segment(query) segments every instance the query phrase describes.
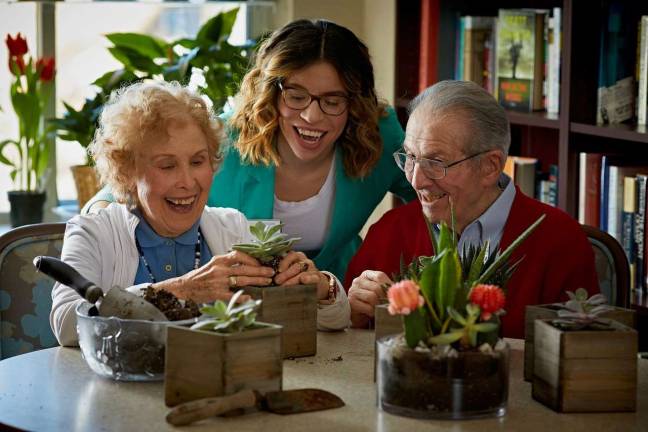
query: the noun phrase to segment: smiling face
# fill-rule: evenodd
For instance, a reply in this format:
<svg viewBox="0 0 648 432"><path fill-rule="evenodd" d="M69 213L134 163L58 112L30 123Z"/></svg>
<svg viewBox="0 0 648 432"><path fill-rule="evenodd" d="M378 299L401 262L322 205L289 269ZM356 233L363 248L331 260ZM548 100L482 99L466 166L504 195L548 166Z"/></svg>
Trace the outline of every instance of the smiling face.
<svg viewBox="0 0 648 432"><path fill-rule="evenodd" d="M337 116L328 115L322 112L318 103L313 100L309 106L302 110L290 109L285 103L280 91L277 102L279 113L279 125L281 133L278 138L279 152L283 161L297 160L303 162L320 162L330 156L333 151L335 143L344 130L348 117L348 110ZM333 66L325 62L318 62L295 72L283 82L283 86L303 90L314 96L323 96L328 95L349 96L337 72Z"/></svg>
<svg viewBox="0 0 648 432"><path fill-rule="evenodd" d="M207 141L202 131L193 121L187 119L183 121L171 121L167 129L167 136L160 134L160 142L153 137L149 138L147 143L136 154L135 188L139 203L139 208L146 220L156 233L165 237L175 237L189 230L200 217L206 203L214 172L209 158Z"/></svg>
<svg viewBox="0 0 648 432"><path fill-rule="evenodd" d="M449 226L451 222L450 199L453 203L456 230L460 234L465 227L477 218L492 204L499 194L497 183L501 169L501 152L494 150L466 161L447 169L445 177L440 179L428 179L417 164L411 173L406 173L408 179L417 193L425 215L433 224L445 221ZM405 152L416 157L422 157L439 161L446 165L470 156L464 152L468 125L461 114L449 115L438 115L431 119L425 108L420 108L415 110L408 122L406 137L403 147Z"/></svg>

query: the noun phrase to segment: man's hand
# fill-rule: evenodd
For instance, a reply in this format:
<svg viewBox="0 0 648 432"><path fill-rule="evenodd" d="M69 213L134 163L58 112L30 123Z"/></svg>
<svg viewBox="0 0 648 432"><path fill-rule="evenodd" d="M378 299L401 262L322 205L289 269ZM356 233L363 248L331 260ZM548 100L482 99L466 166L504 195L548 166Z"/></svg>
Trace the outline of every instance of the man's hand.
<svg viewBox="0 0 648 432"><path fill-rule="evenodd" d="M386 298L386 287L393 283L389 277L384 273L379 271L366 270L358 277L354 279L348 293L349 300L351 308L351 318L353 327L367 327L370 319L374 317L374 309L382 300Z"/></svg>

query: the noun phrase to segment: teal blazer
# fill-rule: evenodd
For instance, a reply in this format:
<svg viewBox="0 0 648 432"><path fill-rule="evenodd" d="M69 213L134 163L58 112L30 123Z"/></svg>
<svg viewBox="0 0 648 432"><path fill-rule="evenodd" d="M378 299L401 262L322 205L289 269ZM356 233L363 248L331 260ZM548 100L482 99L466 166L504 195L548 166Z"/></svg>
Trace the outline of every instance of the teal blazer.
<svg viewBox="0 0 648 432"><path fill-rule="evenodd" d="M407 201L414 199L416 195L403 173L396 165L392 155L402 145L404 134L393 110L389 108L387 116L381 119L379 123L380 133L383 140L383 152L379 161L370 174L363 179L350 179L345 173L341 152L336 152L335 175L335 196L333 214L330 228L323 247L313 259L318 269L332 271L340 280L344 280L347 265L362 241L358 234L375 208L389 190ZM231 207L241 211L250 219L273 219L275 165L253 165L243 162L238 151L232 145L224 151L224 159L220 169L214 178L207 205L221 207Z"/></svg>

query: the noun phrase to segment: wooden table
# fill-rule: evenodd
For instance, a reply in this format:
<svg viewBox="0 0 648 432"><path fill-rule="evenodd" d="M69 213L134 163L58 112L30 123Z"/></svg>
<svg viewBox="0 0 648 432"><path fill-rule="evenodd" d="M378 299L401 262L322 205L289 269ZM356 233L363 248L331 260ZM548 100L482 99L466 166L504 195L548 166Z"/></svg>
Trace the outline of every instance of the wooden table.
<svg viewBox="0 0 648 432"><path fill-rule="evenodd" d="M236 418L214 418L179 430L214 430L240 432L263 430L269 432L292 431L440 431L444 430L461 431L521 430L528 431L648 431L648 360L639 360L638 412L634 413L558 414L531 399L531 385L523 381L523 341L512 341L510 387L508 413L504 418L464 421L434 421L410 419L384 413L376 408L376 395L373 380L373 331L351 330L343 333L318 333L318 356L284 361L284 389L314 387L332 391L348 404L340 409L287 416L281 416L268 413L256 413ZM29 430L94 431L120 431L124 430L151 431L174 430L164 420L168 409L163 403L163 383L123 383L101 378L88 369L78 349L53 348L18 356L0 361L0 423Z"/></svg>

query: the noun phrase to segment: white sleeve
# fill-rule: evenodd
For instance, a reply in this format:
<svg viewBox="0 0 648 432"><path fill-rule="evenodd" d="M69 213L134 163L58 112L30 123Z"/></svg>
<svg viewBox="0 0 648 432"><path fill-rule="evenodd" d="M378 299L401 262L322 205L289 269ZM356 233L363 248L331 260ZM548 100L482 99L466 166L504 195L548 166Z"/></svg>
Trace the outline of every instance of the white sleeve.
<svg viewBox="0 0 648 432"><path fill-rule="evenodd" d="M336 280L337 292L336 299L333 304L327 305L318 304L317 325L318 330L325 331L332 331L343 330L349 327L350 323L350 305L346 293L338 279L332 273L325 271L321 272Z"/></svg>

